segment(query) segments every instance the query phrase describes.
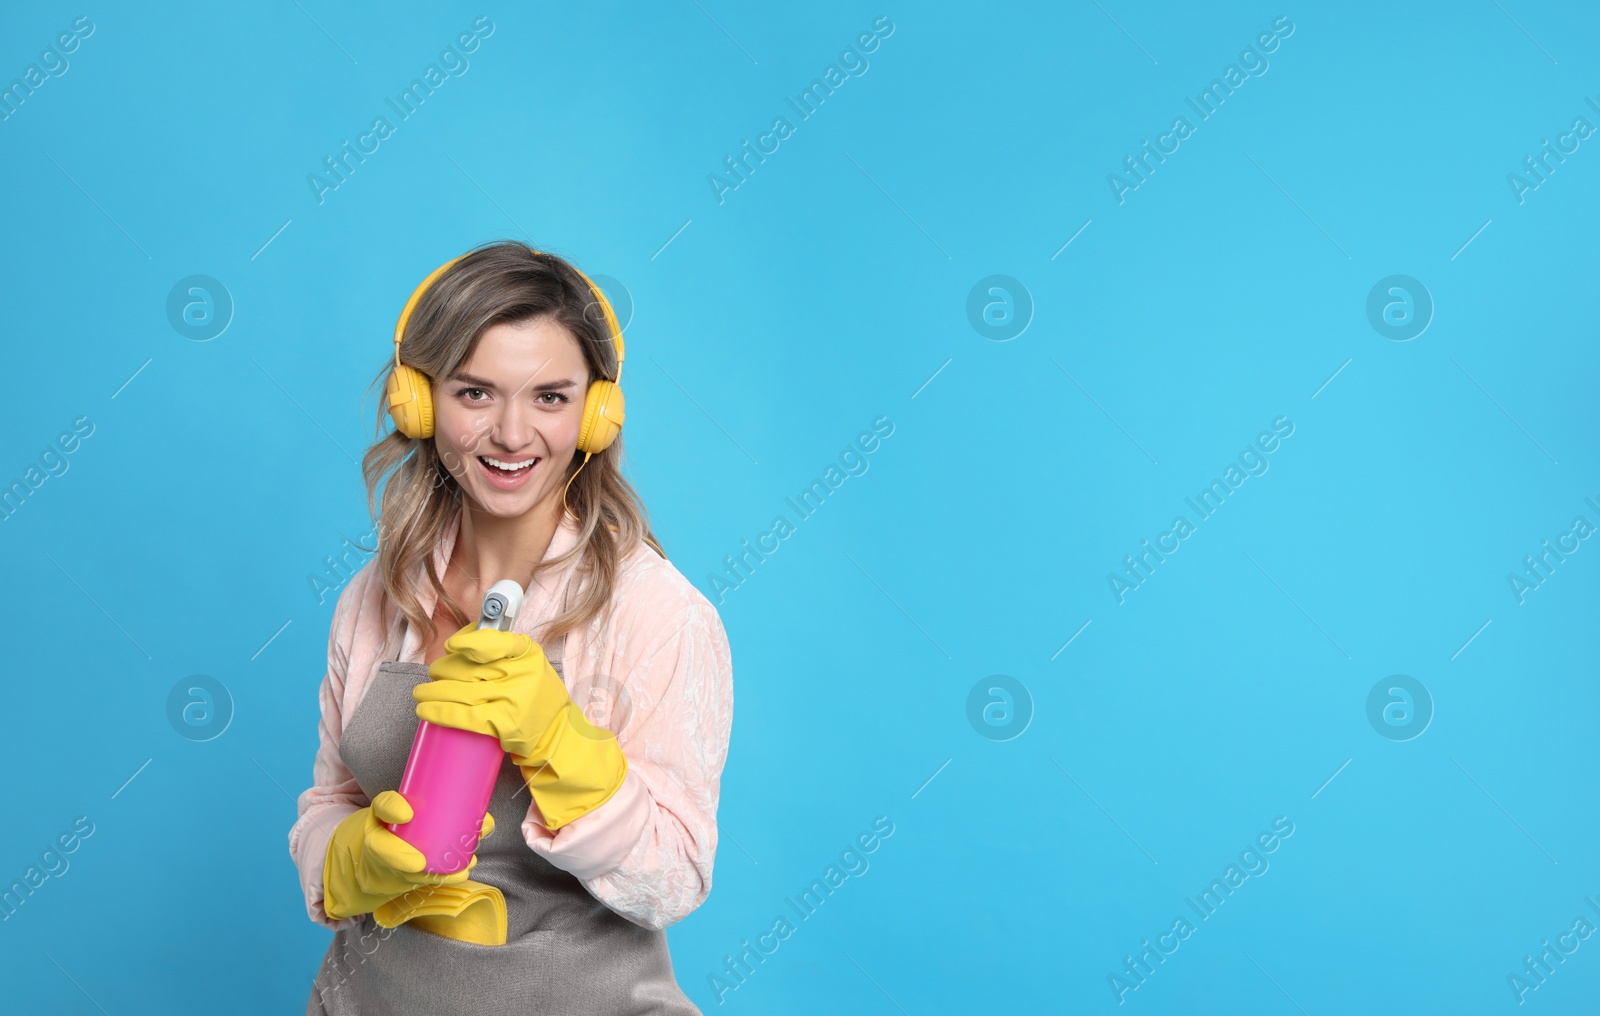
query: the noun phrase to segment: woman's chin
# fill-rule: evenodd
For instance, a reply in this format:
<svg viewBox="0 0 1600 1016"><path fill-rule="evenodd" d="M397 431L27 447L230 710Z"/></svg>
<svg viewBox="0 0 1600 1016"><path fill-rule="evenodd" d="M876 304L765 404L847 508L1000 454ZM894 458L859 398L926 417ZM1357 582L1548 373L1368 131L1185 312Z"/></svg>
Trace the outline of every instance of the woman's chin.
<svg viewBox="0 0 1600 1016"><path fill-rule="evenodd" d="M547 500L548 492L528 487L512 491L504 491L488 487L473 489L471 493L478 509L481 514L510 519L523 517Z"/></svg>

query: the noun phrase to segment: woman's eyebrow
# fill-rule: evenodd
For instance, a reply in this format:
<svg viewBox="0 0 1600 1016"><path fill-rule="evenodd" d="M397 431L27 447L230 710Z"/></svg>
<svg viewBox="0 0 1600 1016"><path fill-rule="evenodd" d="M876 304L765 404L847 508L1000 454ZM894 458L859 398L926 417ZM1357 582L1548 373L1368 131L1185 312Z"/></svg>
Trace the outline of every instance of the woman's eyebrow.
<svg viewBox="0 0 1600 1016"><path fill-rule="evenodd" d="M490 390L497 390L497 386L492 381L464 373L457 373L451 376L451 380L468 384ZM532 386L530 390L541 391L576 387L576 383L570 379L559 379Z"/></svg>

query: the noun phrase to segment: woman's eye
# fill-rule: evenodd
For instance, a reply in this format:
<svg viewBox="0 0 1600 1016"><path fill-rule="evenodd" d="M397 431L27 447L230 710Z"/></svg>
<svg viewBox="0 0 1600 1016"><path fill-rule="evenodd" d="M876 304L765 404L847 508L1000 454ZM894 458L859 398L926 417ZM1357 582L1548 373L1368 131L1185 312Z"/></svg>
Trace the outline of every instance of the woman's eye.
<svg viewBox="0 0 1600 1016"><path fill-rule="evenodd" d="M564 395L558 392L552 391L548 391L540 394L539 398L542 399L548 396L553 397L556 401L543 403L546 405L554 405L566 402L570 400Z"/></svg>
<svg viewBox="0 0 1600 1016"><path fill-rule="evenodd" d="M474 392L485 395L487 394L483 389L468 387L458 391L457 395L467 395ZM484 400L469 397L467 401L472 402L479 402Z"/></svg>

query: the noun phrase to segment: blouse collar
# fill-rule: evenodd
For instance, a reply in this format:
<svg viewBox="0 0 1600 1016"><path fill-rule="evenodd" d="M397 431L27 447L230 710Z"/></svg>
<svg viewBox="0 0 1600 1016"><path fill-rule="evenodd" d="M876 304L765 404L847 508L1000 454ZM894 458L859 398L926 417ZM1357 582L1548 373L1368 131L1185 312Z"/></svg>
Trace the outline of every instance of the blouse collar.
<svg viewBox="0 0 1600 1016"><path fill-rule="evenodd" d="M555 570L542 570L536 575L533 587L527 590L513 630L530 635L538 625L558 613L559 597L579 559L574 558ZM432 560L436 575L443 576L459 534L464 509L459 501L435 546ZM564 511L543 559L546 563L577 546L580 534L577 524ZM413 573L413 581L422 609L431 617L439 599L423 567L419 562ZM422 650L420 634L401 619L406 631L400 659L421 661Z"/></svg>

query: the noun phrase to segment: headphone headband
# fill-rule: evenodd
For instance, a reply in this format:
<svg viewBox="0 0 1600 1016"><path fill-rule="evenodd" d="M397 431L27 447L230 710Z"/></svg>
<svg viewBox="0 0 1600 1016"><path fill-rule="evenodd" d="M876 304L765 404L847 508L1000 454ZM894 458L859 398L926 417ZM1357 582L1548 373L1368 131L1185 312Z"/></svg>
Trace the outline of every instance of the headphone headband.
<svg viewBox="0 0 1600 1016"><path fill-rule="evenodd" d="M400 315L395 329L394 338L396 366L400 366L399 350L406 327L417 303L436 279L466 255L461 255L448 261L435 269L416 287L408 299Z"/></svg>
<svg viewBox="0 0 1600 1016"><path fill-rule="evenodd" d="M394 334L395 356L396 366L400 365L399 351L406 327L415 308L424 294L439 277L468 255L464 254L449 260L432 271L415 289L406 303L398 320ZM601 308L606 327L616 352L618 361L617 380L619 384L624 354L624 342L620 325L608 300L600 289L580 270L568 264L582 278ZM536 255L547 256L545 252L534 250Z"/></svg>

